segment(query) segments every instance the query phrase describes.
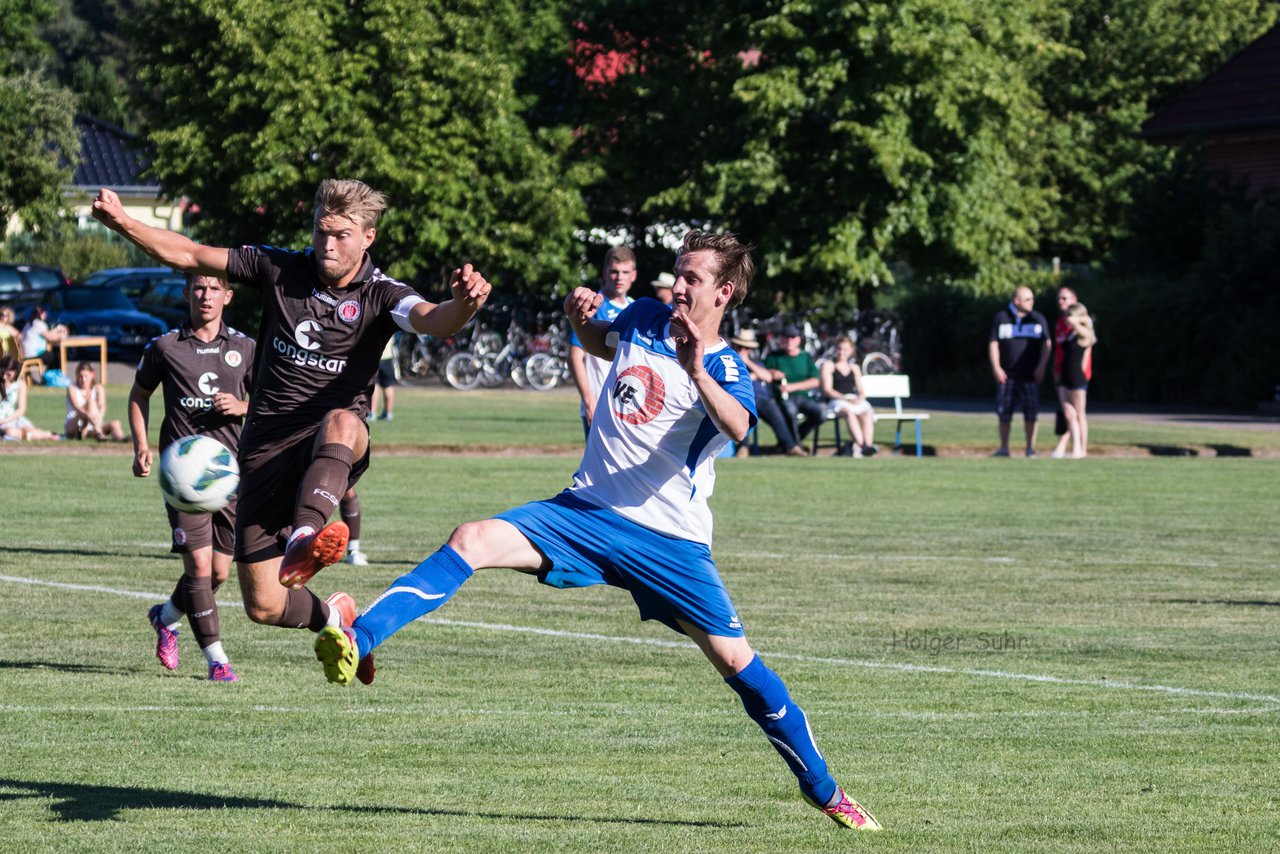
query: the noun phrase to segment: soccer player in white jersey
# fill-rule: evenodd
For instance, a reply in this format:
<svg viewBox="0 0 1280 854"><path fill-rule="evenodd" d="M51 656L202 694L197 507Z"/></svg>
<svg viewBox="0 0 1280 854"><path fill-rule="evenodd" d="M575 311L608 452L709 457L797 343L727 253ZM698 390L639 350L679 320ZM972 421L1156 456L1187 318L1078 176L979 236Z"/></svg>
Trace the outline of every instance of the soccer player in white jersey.
<svg viewBox="0 0 1280 854"><path fill-rule="evenodd" d="M637 276L636 259L633 250L624 246L610 247L605 256L601 278L602 286L599 292L602 298L595 315L598 320L611 321L633 302L628 293ZM581 399L580 412L584 430L584 437L588 435L599 395L610 366L609 361L588 353L575 332L571 332L569 359L570 372Z"/></svg>
<svg viewBox="0 0 1280 854"><path fill-rule="evenodd" d="M688 636L704 653L793 772L806 799L844 828L876 830L880 827L871 814L847 796L829 772L802 711L779 678L753 651L711 556L712 521L707 502L714 485L713 462L729 440L741 441L755 422L754 393L745 365L717 332L725 310L743 301L755 270L749 250L732 235L692 232L686 237L676 261L673 307L646 298L635 302L609 324L595 317L603 297L587 288L575 289L564 308L586 350L612 361L582 460L572 486L554 498L524 505L487 520L460 525L441 548L412 571L398 578L350 627L327 627L316 637L316 653L330 682L348 684L374 649L396 631L443 604L477 569L504 567L536 574L543 583L562 588L609 584L629 591L643 619L655 619Z"/></svg>

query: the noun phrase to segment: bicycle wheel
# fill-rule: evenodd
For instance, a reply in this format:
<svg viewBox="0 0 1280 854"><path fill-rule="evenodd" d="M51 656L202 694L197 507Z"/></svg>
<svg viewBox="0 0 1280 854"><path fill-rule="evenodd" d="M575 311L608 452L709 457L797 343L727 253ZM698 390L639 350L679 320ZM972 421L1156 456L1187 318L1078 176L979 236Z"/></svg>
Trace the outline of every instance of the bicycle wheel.
<svg viewBox="0 0 1280 854"><path fill-rule="evenodd" d="M895 371L892 359L886 354L879 352L870 352L864 358L862 364L862 372L865 374L893 374Z"/></svg>
<svg viewBox="0 0 1280 854"><path fill-rule="evenodd" d="M496 388L502 386L506 380L505 362L507 358L503 355L490 353L479 357L480 366L479 381L485 388Z"/></svg>
<svg viewBox="0 0 1280 854"><path fill-rule="evenodd" d="M563 371L561 359L548 353L535 353L525 361L524 368L526 379L530 387L536 390L543 391L551 390L559 384Z"/></svg>
<svg viewBox="0 0 1280 854"><path fill-rule="evenodd" d="M482 366L479 359L469 352L460 352L450 357L445 367L444 376L449 385L458 390L473 390L479 385L482 373Z"/></svg>

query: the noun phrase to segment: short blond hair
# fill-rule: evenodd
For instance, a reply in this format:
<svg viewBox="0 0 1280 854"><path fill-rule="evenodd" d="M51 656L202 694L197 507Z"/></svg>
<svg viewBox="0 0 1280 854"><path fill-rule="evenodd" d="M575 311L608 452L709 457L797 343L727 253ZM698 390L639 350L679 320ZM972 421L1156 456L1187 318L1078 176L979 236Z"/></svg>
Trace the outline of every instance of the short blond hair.
<svg viewBox="0 0 1280 854"><path fill-rule="evenodd" d="M381 214L386 210L387 204L384 194L357 180L351 179L325 179L319 186L315 198L315 220L329 213L349 219L364 229L375 228Z"/></svg>

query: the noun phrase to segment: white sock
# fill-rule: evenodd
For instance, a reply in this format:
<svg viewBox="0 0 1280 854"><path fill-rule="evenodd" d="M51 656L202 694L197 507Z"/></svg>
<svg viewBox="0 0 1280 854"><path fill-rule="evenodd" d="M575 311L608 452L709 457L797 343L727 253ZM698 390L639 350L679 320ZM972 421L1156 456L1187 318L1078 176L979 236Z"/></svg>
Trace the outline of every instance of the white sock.
<svg viewBox="0 0 1280 854"><path fill-rule="evenodd" d="M229 659L223 649L222 643L218 641L202 649L208 663L220 662L221 663L229 663Z"/></svg>
<svg viewBox="0 0 1280 854"><path fill-rule="evenodd" d="M291 535L288 541L290 545L300 537L310 535L315 533L315 529L309 526L303 526L294 530Z"/></svg>
<svg viewBox="0 0 1280 854"><path fill-rule="evenodd" d="M358 538L349 540L347 548L347 552L348 554L359 551L360 540Z"/></svg>
<svg viewBox="0 0 1280 854"><path fill-rule="evenodd" d="M331 606L326 625L341 628L341 615L339 609Z"/></svg>
<svg viewBox="0 0 1280 854"><path fill-rule="evenodd" d="M179 628L184 613L178 609L171 599L164 601L160 615L160 622L170 630L175 630Z"/></svg>

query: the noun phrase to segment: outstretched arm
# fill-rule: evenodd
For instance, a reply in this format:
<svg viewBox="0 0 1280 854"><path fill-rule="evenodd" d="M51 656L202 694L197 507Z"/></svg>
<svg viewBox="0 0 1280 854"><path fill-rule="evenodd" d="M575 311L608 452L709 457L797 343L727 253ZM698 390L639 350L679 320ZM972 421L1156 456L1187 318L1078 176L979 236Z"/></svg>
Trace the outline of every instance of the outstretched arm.
<svg viewBox="0 0 1280 854"><path fill-rule="evenodd" d="M92 204L92 215L105 226L118 233L160 262L188 273L225 278L227 273L228 249L204 246L176 232L149 226L129 216L124 210L116 193L103 187Z"/></svg>
<svg viewBox="0 0 1280 854"><path fill-rule="evenodd" d="M480 272L467 263L462 268L453 270L450 281L451 299L439 304L424 301L413 306L409 314L409 321L416 332L440 337L448 337L459 331L475 314L487 300L491 291L491 286Z"/></svg>

